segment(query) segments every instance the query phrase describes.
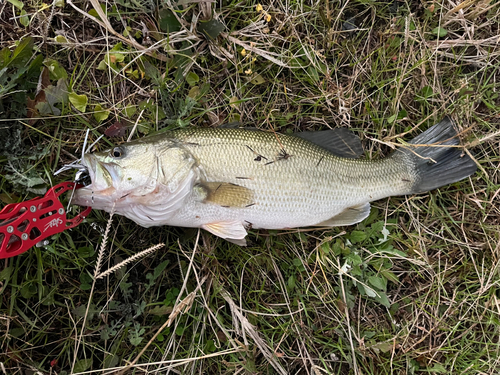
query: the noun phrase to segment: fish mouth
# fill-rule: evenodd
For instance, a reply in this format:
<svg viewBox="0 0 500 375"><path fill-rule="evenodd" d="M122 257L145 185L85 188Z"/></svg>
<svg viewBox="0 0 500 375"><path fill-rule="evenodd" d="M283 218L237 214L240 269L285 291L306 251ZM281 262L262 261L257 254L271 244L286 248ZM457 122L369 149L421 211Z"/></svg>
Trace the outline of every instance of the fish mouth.
<svg viewBox="0 0 500 375"><path fill-rule="evenodd" d="M116 191L113 182L113 178L116 174L113 170L113 168L101 162L92 154L86 154L81 163L84 168L80 169L77 173L75 182L80 183L85 186L75 191L72 203L82 206L91 206L95 208L98 206L105 205L114 200L113 197Z"/></svg>
<svg viewBox="0 0 500 375"><path fill-rule="evenodd" d="M93 155L89 154L84 155L84 156L81 164L84 166L88 174L88 176L90 180L90 184L86 185L86 187L91 188L95 181L96 177L96 173L97 163L98 163L96 159Z"/></svg>
<svg viewBox="0 0 500 375"><path fill-rule="evenodd" d="M93 190L95 192L103 193L105 191L109 193L109 189L114 189L114 182L118 176L116 174L113 167L102 162L98 160L95 156L91 154L86 154L81 164L86 168L88 175L87 181L90 180L90 183L86 185L86 188Z"/></svg>
<svg viewBox="0 0 500 375"><path fill-rule="evenodd" d="M78 169L75 175L74 183L75 181L75 183L83 186L84 187L88 186L92 184L92 182L89 171L87 167L83 167L79 169Z"/></svg>

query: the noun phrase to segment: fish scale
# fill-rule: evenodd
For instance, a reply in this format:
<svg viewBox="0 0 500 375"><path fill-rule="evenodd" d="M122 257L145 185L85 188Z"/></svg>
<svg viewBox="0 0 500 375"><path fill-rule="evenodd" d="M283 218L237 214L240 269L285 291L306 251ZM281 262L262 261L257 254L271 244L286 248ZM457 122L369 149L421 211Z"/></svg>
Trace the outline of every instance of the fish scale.
<svg viewBox="0 0 500 375"><path fill-rule="evenodd" d="M457 181L473 173L476 167L471 158L463 155L459 148L450 147L459 143L453 121L445 119L411 141L408 147L400 149L386 158L378 160L354 159L350 151L360 149L359 140L350 134L331 132L298 136L252 130L219 128L199 129L184 129L141 139L122 145L110 151L86 156L83 162L89 169L92 184L76 192L75 203L109 211L114 204L116 213L126 216L143 226L170 225L203 228L223 238L243 245L247 227L277 229L320 225L331 226L355 224L369 215L369 202L390 196L409 194L428 190ZM317 144L310 142L307 137L313 139Z"/></svg>
<svg viewBox="0 0 500 375"><path fill-rule="evenodd" d="M380 169L386 172L392 168L408 178L406 168L388 159L376 162L338 158L319 147L300 138L270 133L237 129L201 129L195 133L191 131L180 131L172 133L171 137L176 139L194 156L208 181L218 181L231 183L245 187L254 192L254 205L247 208L227 208L208 205L194 198L190 200L171 223L180 226L198 226L218 220L221 216L231 221L238 220L250 223L256 228L278 229L299 226L310 226L324 221L340 213L347 207L359 205L369 200L401 193L401 189L408 190L408 183L394 184L394 171L390 181L381 180ZM260 161L255 161L255 154L265 157ZM284 149L288 158L282 155ZM161 139L156 147L161 147ZM364 189L364 185L369 186L369 190ZM240 155L236 159L233 155Z"/></svg>

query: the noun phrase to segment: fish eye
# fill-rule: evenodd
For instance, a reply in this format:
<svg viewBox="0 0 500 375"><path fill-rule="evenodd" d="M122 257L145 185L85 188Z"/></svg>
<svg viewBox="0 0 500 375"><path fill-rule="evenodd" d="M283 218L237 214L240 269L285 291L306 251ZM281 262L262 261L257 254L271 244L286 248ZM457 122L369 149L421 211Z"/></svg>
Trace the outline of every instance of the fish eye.
<svg viewBox="0 0 500 375"><path fill-rule="evenodd" d="M124 154L124 150L120 147L115 147L111 152L110 154L115 158L119 158L123 156Z"/></svg>

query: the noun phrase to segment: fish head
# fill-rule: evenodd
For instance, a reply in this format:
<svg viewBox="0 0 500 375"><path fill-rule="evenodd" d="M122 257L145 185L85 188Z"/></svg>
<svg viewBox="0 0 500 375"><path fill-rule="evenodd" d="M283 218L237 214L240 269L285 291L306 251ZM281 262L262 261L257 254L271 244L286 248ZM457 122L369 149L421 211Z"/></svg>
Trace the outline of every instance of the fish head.
<svg viewBox="0 0 500 375"><path fill-rule="evenodd" d="M165 139L158 141L154 139L135 141L118 146L106 151L85 155L81 164L87 169L91 184L77 190L72 203L83 206L90 206L96 209L102 209L110 211L113 206L118 213L131 205L153 206L158 204L178 195L178 191L182 188L187 191L192 183L184 183L194 177L193 170L194 158L181 147L175 140Z"/></svg>
<svg viewBox="0 0 500 375"><path fill-rule="evenodd" d="M157 148L154 144L135 142L118 146L103 152L99 152L91 154L85 154L81 164L86 168L90 179L90 184L76 191L73 203L85 206L91 206L98 209L108 209L119 200L129 195L144 196L155 191L158 185L165 182L160 178Z"/></svg>

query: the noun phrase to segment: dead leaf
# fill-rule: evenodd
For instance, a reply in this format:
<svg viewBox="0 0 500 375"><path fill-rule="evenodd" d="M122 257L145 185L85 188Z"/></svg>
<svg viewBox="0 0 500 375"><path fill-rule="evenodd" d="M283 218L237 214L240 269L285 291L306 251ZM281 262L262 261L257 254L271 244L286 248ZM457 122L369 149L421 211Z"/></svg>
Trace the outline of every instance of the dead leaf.
<svg viewBox="0 0 500 375"><path fill-rule="evenodd" d="M104 134L108 137L123 137L126 133L127 128L127 124L123 121L117 121L112 125L105 130Z"/></svg>
<svg viewBox="0 0 500 375"><path fill-rule="evenodd" d="M38 111L36 107L40 102L45 102L46 98L45 89L49 86L51 82L50 83L49 71L47 67L44 67L40 75L37 87L37 91L34 100L28 97L27 102L27 117L30 118L29 125L34 125L38 119L35 117L39 117Z"/></svg>
<svg viewBox="0 0 500 375"><path fill-rule="evenodd" d="M45 97L46 100L38 103L35 106L40 116L45 116L52 115L57 116L61 114L61 110L54 105L60 103L66 103L68 100L68 91L67 84L65 79L59 79L56 87L51 85L44 89Z"/></svg>
<svg viewBox="0 0 500 375"><path fill-rule="evenodd" d="M15 203L17 202L19 198L15 195L14 194L8 195L4 193L1 193L0 196L0 201L5 204L10 204Z"/></svg>

